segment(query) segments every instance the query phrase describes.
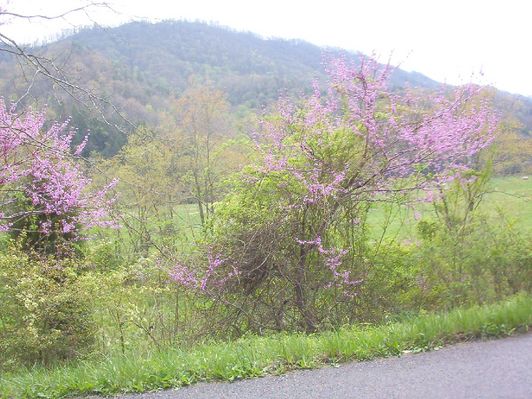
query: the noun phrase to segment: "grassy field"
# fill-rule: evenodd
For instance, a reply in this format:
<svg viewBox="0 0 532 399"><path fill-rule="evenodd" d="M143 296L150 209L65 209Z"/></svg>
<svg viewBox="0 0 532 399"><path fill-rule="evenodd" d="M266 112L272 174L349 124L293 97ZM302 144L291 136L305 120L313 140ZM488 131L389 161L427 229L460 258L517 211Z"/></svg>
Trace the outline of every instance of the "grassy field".
<svg viewBox="0 0 532 399"><path fill-rule="evenodd" d="M285 334L266 337L248 337L232 342L204 344L188 350L169 348L154 352L148 356L114 356L101 361L87 361L50 369L36 368L0 376L0 395L4 398L57 398L74 395L89 394L112 394L126 392L138 392L184 386L201 381L220 380L229 381L285 372L292 369L317 367L321 365L356 360L368 360L376 357L397 356L406 351L412 352L429 350L449 343L477 338L506 336L521 330L527 330L532 323L532 296L518 295L501 302L490 305L465 309L456 309L451 312L419 316L402 322L376 326L360 326L345 327L335 331L311 335L295 334Z"/></svg>
<svg viewBox="0 0 532 399"><path fill-rule="evenodd" d="M528 232L532 232L532 180L524 180L520 177L493 178L491 185L491 192L488 196L486 201L485 206L489 211L494 212L499 210L503 212L508 216L510 220L516 223L522 228Z"/></svg>
<svg viewBox="0 0 532 399"><path fill-rule="evenodd" d="M520 231L528 233L532 232L532 180L524 180L519 175L510 177L496 177L491 180L487 193L480 207L481 211L489 217L496 218L504 218L505 223L513 225ZM415 207L395 207L377 206L370 210L369 221L374 239L379 239L383 232L384 227L386 227L385 238L396 238L400 240L411 239L416 236L416 223L414 212L418 218L434 218L434 210L431 204L416 204Z"/></svg>
<svg viewBox="0 0 532 399"><path fill-rule="evenodd" d="M513 177L494 177L490 183L489 192L485 197L481 206L481 210L490 217L504 217L505 222L516 226L517 230L529 233L532 232L532 180L524 180L518 176ZM370 235L375 240L379 240L383 235L387 239L409 240L416 237L416 220L415 216L425 218L434 218L434 210L432 205L419 203L414 206L404 207L377 205L370 210L369 217ZM180 239L177 245L188 247L201 227L201 223L197 206L193 204L184 204L177 207L173 220L165 223L178 229ZM127 235L123 234L123 239L127 239ZM150 227L156 229L155 225Z"/></svg>

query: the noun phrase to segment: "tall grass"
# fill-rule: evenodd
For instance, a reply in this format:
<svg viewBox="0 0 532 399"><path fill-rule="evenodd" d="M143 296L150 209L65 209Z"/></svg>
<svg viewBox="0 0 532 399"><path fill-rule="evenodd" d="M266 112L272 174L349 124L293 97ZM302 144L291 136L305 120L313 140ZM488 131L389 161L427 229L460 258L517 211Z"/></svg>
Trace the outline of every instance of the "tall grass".
<svg viewBox="0 0 532 399"><path fill-rule="evenodd" d="M38 368L23 370L0 377L0 396L7 398L55 398L83 394L110 394L124 392L140 392L158 389L184 386L201 381L216 380L229 381L283 372L290 369L316 367L320 365L355 360L366 360L378 357L399 355L406 351L423 351L452 342L484 337L495 337L508 335L519 329L527 329L532 323L532 296L522 294L495 304L455 310L445 313L423 315L400 322L378 326L347 326L336 331L311 335L297 334L281 334L264 337L250 336L231 342L209 343L191 348L168 348L153 353L149 356L128 355L111 357L100 361L86 361L51 369Z"/></svg>

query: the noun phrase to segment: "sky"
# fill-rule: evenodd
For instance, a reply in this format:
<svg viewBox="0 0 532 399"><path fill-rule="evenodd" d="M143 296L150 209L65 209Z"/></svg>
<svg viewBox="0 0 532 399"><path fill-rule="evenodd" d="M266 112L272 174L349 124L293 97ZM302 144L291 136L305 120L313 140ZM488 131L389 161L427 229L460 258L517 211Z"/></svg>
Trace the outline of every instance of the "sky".
<svg viewBox="0 0 532 399"><path fill-rule="evenodd" d="M31 42L48 40L62 30L95 23L106 26L113 26L133 20L146 20L155 22L170 19L198 20L220 24L237 30L250 31L267 38L302 39L321 46L330 46L375 55L384 62L388 60L406 70L420 72L437 81L456 84L472 81L492 85L503 90L532 97L532 1L528 0L351 0L271 0L265 1L239 0L109 0L112 10L102 7L91 7L82 12L73 13L64 18L52 21L34 20L28 21L15 18L0 20L0 31L21 42ZM87 3L81 0L0 0L0 6L19 13L55 15Z"/></svg>

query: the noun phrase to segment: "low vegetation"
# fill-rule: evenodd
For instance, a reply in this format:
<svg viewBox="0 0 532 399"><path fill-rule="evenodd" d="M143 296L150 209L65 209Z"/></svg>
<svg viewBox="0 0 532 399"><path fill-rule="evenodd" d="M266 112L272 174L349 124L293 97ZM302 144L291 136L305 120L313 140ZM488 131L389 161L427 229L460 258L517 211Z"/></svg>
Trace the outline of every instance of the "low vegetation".
<svg viewBox="0 0 532 399"><path fill-rule="evenodd" d="M86 394L110 394L145 391L186 386L196 382L214 380L234 381L240 379L282 373L292 369L311 368L353 360L368 360L376 357L397 356L406 353L437 349L446 344L470 339L507 336L517 331L526 331L532 323L532 300L530 296L520 295L495 304L456 309L447 313L427 314L402 321L376 326L371 325L342 327L336 330L312 335L300 334L278 334L265 337L249 336L233 341L205 344L187 349L171 347L141 356L137 354L114 356L98 362L89 360L52 369L34 368L27 371L1 377L0 394L6 397L33 398L58 398L66 396Z"/></svg>

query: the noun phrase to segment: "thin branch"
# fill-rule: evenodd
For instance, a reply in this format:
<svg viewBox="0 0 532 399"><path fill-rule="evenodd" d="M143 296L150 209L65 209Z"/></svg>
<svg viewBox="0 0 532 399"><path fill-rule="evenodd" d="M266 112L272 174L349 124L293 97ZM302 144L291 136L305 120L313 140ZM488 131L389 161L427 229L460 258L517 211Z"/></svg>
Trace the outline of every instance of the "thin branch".
<svg viewBox="0 0 532 399"><path fill-rule="evenodd" d="M129 126L134 129L137 126L132 122L109 100L99 96L88 89L72 82L67 76L62 68L57 66L54 61L45 57L36 55L27 51L12 38L0 32L0 42L5 45L0 47L0 52L4 52L15 56L24 60L29 67L35 70L35 74L30 85L22 97L14 103L19 104L23 98L28 96L37 75L41 75L55 84L64 91L76 102L80 104L85 108L96 111L105 124L114 128L122 134L127 135L127 132L119 125L108 120L103 110L103 106L109 106L115 114ZM51 20L63 17L74 12L85 11L91 7L105 7L111 10L113 9L105 2L92 2L84 6L70 10L62 14L53 16L39 15L24 15L6 11L0 11L0 16L7 15L19 18L31 19L34 18L47 19ZM85 101L82 97L87 97ZM81 94L81 96L75 94L77 93Z"/></svg>
<svg viewBox="0 0 532 399"><path fill-rule="evenodd" d="M114 11L111 7L107 2L92 2L80 7L69 10L60 14L54 15L53 16L38 14L30 15L26 15L12 12L8 11L0 11L0 16L4 15L28 20L35 19L41 19L50 20L59 19L67 16L67 15L75 13L81 11L85 11L89 8L94 7L102 7L107 8Z"/></svg>

